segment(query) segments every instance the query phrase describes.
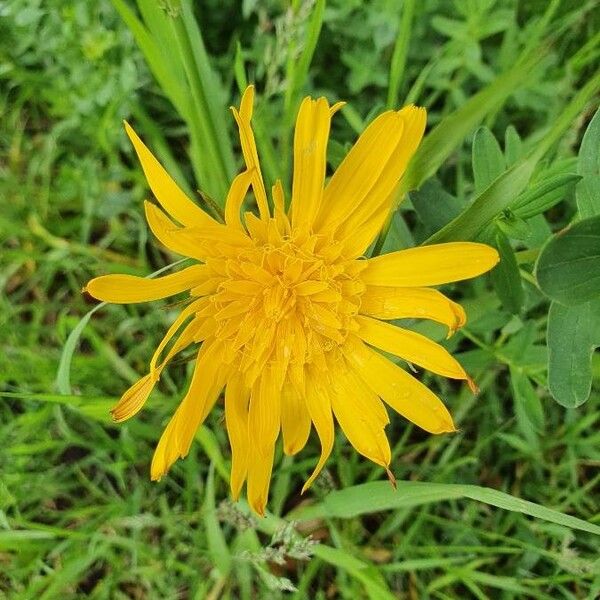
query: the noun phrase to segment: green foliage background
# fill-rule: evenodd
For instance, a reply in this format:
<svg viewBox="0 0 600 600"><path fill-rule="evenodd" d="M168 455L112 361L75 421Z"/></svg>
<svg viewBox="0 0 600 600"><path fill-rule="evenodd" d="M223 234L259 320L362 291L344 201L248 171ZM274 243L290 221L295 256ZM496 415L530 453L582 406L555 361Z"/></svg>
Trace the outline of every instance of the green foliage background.
<svg viewBox="0 0 600 600"><path fill-rule="evenodd" d="M592 121L600 87L600 15L595 1L437 0L201 1L197 2L6 0L0 9L0 597L15 598L393 598L597 598L600 593L598 546L600 487L600 363L592 350L600 344L600 116ZM304 93L350 101L334 122L329 160L334 167L366 124L383 109L413 102L428 107L428 136L405 179L407 195L374 251L388 251L426 242L476 238L498 246L503 261L491 275L446 290L467 309L469 324L445 344L479 382L480 396L442 378L419 375L444 398L461 430L455 435L430 437L395 417L389 428L399 492L378 483L382 471L357 456L340 434L326 472L304 498L298 493L319 452L316 439L297 458L282 460L273 480L269 518L258 521L227 500L228 447L220 407L213 411L190 454L159 485L148 482L152 449L188 380L189 359L173 365L144 413L120 427L109 423L108 409L124 389L141 375L174 310L172 305L100 308L87 323L79 321L94 305L79 292L90 276L116 271L146 275L174 261L149 238L141 207L148 190L120 122L129 119L182 185L202 203L198 187L220 204L226 182L241 164L228 107L248 80L257 83L256 133L268 181L289 173L293 114ZM440 341L444 332L430 324L413 324L416 329Z"/></svg>

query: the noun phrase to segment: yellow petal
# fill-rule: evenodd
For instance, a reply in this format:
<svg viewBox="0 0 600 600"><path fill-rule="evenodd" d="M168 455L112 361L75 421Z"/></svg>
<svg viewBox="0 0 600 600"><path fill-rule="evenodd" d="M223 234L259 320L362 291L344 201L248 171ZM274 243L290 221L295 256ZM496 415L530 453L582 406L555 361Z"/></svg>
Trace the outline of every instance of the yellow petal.
<svg viewBox="0 0 600 600"><path fill-rule="evenodd" d="M87 292L95 298L107 302L124 304L151 301L168 297L190 289L206 280L209 269L203 265L193 265L178 272L161 277L151 279L123 274L106 275L91 280L83 290Z"/></svg>
<svg viewBox="0 0 600 600"><path fill-rule="evenodd" d="M469 380L468 376L462 367L445 348L422 335L369 317L357 316L356 319L359 325L357 335L369 344L440 375L451 378Z"/></svg>
<svg viewBox="0 0 600 600"><path fill-rule="evenodd" d="M274 216L277 227L282 236L289 235L291 227L285 210L285 202L283 186L280 179L277 179L275 183L272 187L272 193L274 208Z"/></svg>
<svg viewBox="0 0 600 600"><path fill-rule="evenodd" d="M432 286L472 278L488 271L496 265L499 260L499 255L495 249L484 244L471 242L452 242L436 245L416 247L379 256L367 261L368 266L362 274L363 281L370 285L393 286Z"/></svg>
<svg viewBox="0 0 600 600"><path fill-rule="evenodd" d="M407 106L396 113L403 125L401 136L392 152L383 156L384 168L364 199L358 203L353 209L348 211L346 219L337 235L338 239L343 239L360 229L367 223L379 224L372 237L377 233L383 224L395 199L395 195L398 184L406 169L409 162L420 143L425 130L426 120L426 113L425 109L412 106ZM347 203L352 206L351 198ZM363 251L369 246L365 245Z"/></svg>
<svg viewBox="0 0 600 600"><path fill-rule="evenodd" d="M170 250L180 255L196 259L202 261L206 260L206 254L196 241L192 240L189 236L181 235L185 228L178 227L158 206L145 200L144 205L146 215L146 219L152 232L161 243Z"/></svg>
<svg viewBox="0 0 600 600"><path fill-rule="evenodd" d="M151 468L151 480L158 480L165 474L176 460L187 455L197 429L204 420L216 401L222 389L227 376L227 372L220 363L219 358L222 353L222 346L217 343L210 344L206 341L199 352L189 389L167 426L160 439L153 458Z"/></svg>
<svg viewBox="0 0 600 600"><path fill-rule="evenodd" d="M386 320L409 318L429 319L444 324L449 328L449 336L466 323L466 314L460 305L452 301L435 289L423 288L375 286L369 285L361 296L360 313Z"/></svg>
<svg viewBox="0 0 600 600"><path fill-rule="evenodd" d="M398 147L404 128L404 120L397 112L387 111L378 117L367 127L331 178L323 193L323 199L317 219L317 228L320 230L326 227L336 228L347 219L354 210L359 210L365 199L384 173L386 166Z"/></svg>
<svg viewBox="0 0 600 600"><path fill-rule="evenodd" d="M242 377L234 376L228 381L225 394L225 420L232 453L232 460L230 480L231 493L234 500L238 499L241 489L246 478L250 448L248 437L248 405L250 390L244 386Z"/></svg>
<svg viewBox="0 0 600 600"><path fill-rule="evenodd" d="M132 417L142 408L156 384L156 380L152 378L151 374L147 374L135 383L124 393L119 401L111 410L111 414L115 422L122 422Z"/></svg>
<svg viewBox="0 0 600 600"><path fill-rule="evenodd" d="M281 400L281 429L283 437L283 445L284 453L288 455L293 455L303 449L308 439L310 432L311 421L306 404L298 392L290 382L283 386Z"/></svg>
<svg viewBox="0 0 600 600"><path fill-rule="evenodd" d="M274 443L261 451L251 442L248 468L247 485L247 496L250 507L260 516L264 516L268 497L274 457Z"/></svg>
<svg viewBox="0 0 600 600"><path fill-rule="evenodd" d="M424 385L392 362L374 350L369 348L356 337L349 337L342 349L348 361L355 369L358 374L372 390L376 393L390 406L400 414L423 429L431 433L452 432L456 430L450 414L439 398Z"/></svg>
<svg viewBox="0 0 600 600"><path fill-rule="evenodd" d="M306 383L306 405L312 422L317 432L321 445L321 453L320 458L312 474L303 486L301 493L304 493L312 484L321 471L332 451L334 439L334 428L331 407L331 400L328 391L322 381L322 374L314 372Z"/></svg>
<svg viewBox="0 0 600 600"><path fill-rule="evenodd" d="M395 198L395 192L392 192L384 201L372 215L363 222L351 229L345 227L335 234L337 239L343 244L345 257L349 259L357 258L363 255L379 234L388 217L392 205Z"/></svg>
<svg viewBox="0 0 600 600"><path fill-rule="evenodd" d="M383 429L388 422L384 408L378 396L365 385L344 365L343 369L337 369L331 390L331 401L333 411L344 433L354 448L361 454L377 464L387 468L391 459L391 452L388 440ZM383 409L385 420L381 419Z"/></svg>
<svg viewBox="0 0 600 600"><path fill-rule="evenodd" d="M260 214L262 220L266 220L270 217L265 187L261 172L256 144L251 125L252 114L253 110L254 86L251 85L247 87L242 96L239 112L235 107L231 107L232 112L238 126L239 133L242 151L246 165L248 171L252 172L252 183Z"/></svg>
<svg viewBox="0 0 600 600"><path fill-rule="evenodd" d="M301 104L296 123L294 141L294 159L291 210L291 222L294 229L303 232L311 231L314 220L320 207L326 168L326 154L331 120L330 109L327 101L324 97L317 100L306 97Z"/></svg>
<svg viewBox="0 0 600 600"><path fill-rule="evenodd" d="M248 424L251 442L253 446L258 450L259 454L263 452L268 453L276 441L280 429L281 417L281 400L279 391L272 367L268 366L264 370L258 381L253 386L249 409Z"/></svg>
<svg viewBox="0 0 600 600"><path fill-rule="evenodd" d="M254 176L254 171L245 171L236 176L230 187L227 197L225 207L225 221L228 226L243 230L240 214L241 207L248 191L250 185Z"/></svg>
<svg viewBox="0 0 600 600"><path fill-rule="evenodd" d="M197 225L201 226L216 222L207 214L184 193L141 140L130 125L125 121L125 128L138 156L148 183L157 200L170 215L182 224L190 226Z"/></svg>
<svg viewBox="0 0 600 600"><path fill-rule="evenodd" d="M150 372L153 373L156 369L157 362L162 352L172 338L179 330L183 324L199 310L207 305L207 299L200 299L194 301L181 312L170 327L157 348L154 353L150 363ZM190 333L190 342L194 339L193 336L194 331ZM168 362L166 358L164 362Z"/></svg>
<svg viewBox="0 0 600 600"><path fill-rule="evenodd" d="M153 356L150 365L150 372L135 383L124 393L119 401L111 411L114 422L122 422L134 416L144 405L160 377L160 374L169 361L179 352L195 341L195 335L199 323L194 321L187 326L180 335L161 364L157 368L156 363L161 352L185 321L197 309L198 301L193 303L182 312L167 332ZM205 320L197 320L201 323Z"/></svg>

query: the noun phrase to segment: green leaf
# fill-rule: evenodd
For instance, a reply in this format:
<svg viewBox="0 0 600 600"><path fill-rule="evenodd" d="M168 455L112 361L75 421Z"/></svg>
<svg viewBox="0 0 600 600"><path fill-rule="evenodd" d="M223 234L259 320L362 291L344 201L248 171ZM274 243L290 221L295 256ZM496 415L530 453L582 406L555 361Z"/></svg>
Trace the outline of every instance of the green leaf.
<svg viewBox="0 0 600 600"><path fill-rule="evenodd" d="M444 190L443 186L436 177L432 177L431 179L427 180L419 190L410 191L410 199L415 210L425 228L426 235L431 235L442 228L458 215L465 208L465 202L453 196Z"/></svg>
<svg viewBox="0 0 600 600"><path fill-rule="evenodd" d="M537 159L530 157L509 168L479 195L459 216L428 239L426 243L430 244L443 242L474 239L488 225L503 212L526 186L533 172Z"/></svg>
<svg viewBox="0 0 600 600"><path fill-rule="evenodd" d="M226 577L230 572L232 565L232 558L225 537L218 520L216 512L215 499L214 468L214 464L211 464L206 483L205 498L203 508L203 517L206 533L208 545L208 549L211 560L218 570L221 576Z"/></svg>
<svg viewBox="0 0 600 600"><path fill-rule="evenodd" d="M505 163L504 156L495 137L488 127L480 127L475 133L472 148L472 165L476 192L480 193L486 188L505 170Z"/></svg>
<svg viewBox="0 0 600 600"><path fill-rule="evenodd" d="M71 395L72 391L70 383L70 368L74 352L77 346L82 333L89 321L92 315L108 303L102 302L93 308L85 314L70 333L63 347L56 376L55 385L60 394Z"/></svg>
<svg viewBox="0 0 600 600"><path fill-rule="evenodd" d="M400 183L398 197L402 198L407 191L419 188L423 182L431 177L463 141L468 134L491 112L526 81L534 67L542 59L542 52L530 56L524 61L518 64L498 77L486 87L472 97L459 108L443 119L425 138L410 163L405 174Z"/></svg>
<svg viewBox="0 0 600 600"><path fill-rule="evenodd" d="M586 521L494 489L472 485L433 483L402 481L397 482L397 489L393 488L388 482L378 481L350 487L329 493L320 504L304 509L299 510L293 514L293 519L302 520L317 518L336 518L351 519L358 516L388 510L419 506L445 500L470 499L506 510L523 514L574 529L600 535L600 526L590 523Z"/></svg>
<svg viewBox="0 0 600 600"><path fill-rule="evenodd" d="M553 237L543 249L538 259L535 270L536 277L541 290L551 299L566 305L577 305L588 301L600 296L600 215L579 222Z"/></svg>
<svg viewBox="0 0 600 600"><path fill-rule="evenodd" d="M58 390L62 394L69 395L72 393L70 383L70 371L73 355L83 331L94 313L108 304L103 302L93 308L84 315L71 332L68 337L63 348L59 362L55 384ZM183 263L189 259L181 259L162 268L148 275L147 278L153 278L174 267Z"/></svg>
<svg viewBox="0 0 600 600"><path fill-rule="evenodd" d="M596 175L600 174L600 107L590 122L583 137L579 153L578 166L578 172L583 175Z"/></svg>
<svg viewBox="0 0 600 600"><path fill-rule="evenodd" d="M517 216L523 219L528 219L544 212L571 195L573 189L580 176L570 173L564 173L548 178L542 178L540 182L532 186L520 195L511 207L512 212Z"/></svg>
<svg viewBox="0 0 600 600"><path fill-rule="evenodd" d="M110 410L119 398L101 397L94 397L67 395L49 394L38 394L19 392L6 392L0 391L0 397L14 398L28 401L49 403L63 405L76 410L89 418L106 423L113 423L112 419L110 415Z"/></svg>
<svg viewBox="0 0 600 600"><path fill-rule="evenodd" d="M486 226L505 209L509 207L516 197L525 187L535 167L544 154L558 141L600 86L600 72L585 84L570 101L552 127L527 158L523 159L508 169L478 196L463 213L429 239L425 243L437 243L449 241L473 239ZM428 146L427 141L438 130L439 125L421 146L415 157L420 156L421 151L435 153L435 149ZM406 185L422 181L415 174L411 174L411 179L403 184L406 174L400 185L403 189L412 189ZM423 164L419 163L418 170L424 169ZM407 173L411 170L412 160ZM425 162L425 158L419 160Z"/></svg>
<svg viewBox="0 0 600 600"><path fill-rule="evenodd" d="M549 309L547 331L548 359L548 385L553 398L560 404L568 408L574 408L584 403L589 397L591 391L592 377L592 355L594 350L592 304L586 303L575 306L565 306L553 301ZM597 339L596 344L600 343Z"/></svg>
<svg viewBox="0 0 600 600"><path fill-rule="evenodd" d="M505 132L505 158L507 166L510 167L523 157L522 141L516 129L513 125L509 125Z"/></svg>
<svg viewBox="0 0 600 600"><path fill-rule="evenodd" d="M535 439L535 434L543 432L545 425L544 413L541 401L534 388L530 380L522 369L510 366L510 373L511 383L516 406L516 410L520 426L527 438L531 440Z"/></svg>
<svg viewBox="0 0 600 600"><path fill-rule="evenodd" d="M579 213L582 218L586 218L600 214L600 109L598 109L590 122L583 137L578 159L578 171L583 177L576 189L576 196Z"/></svg>
<svg viewBox="0 0 600 600"><path fill-rule="evenodd" d="M509 240L502 231L497 230L495 237L495 244L500 256L500 261L491 272L491 278L494 288L504 307L510 312L514 314L518 314L522 308L524 296L521 278L514 251Z"/></svg>
<svg viewBox="0 0 600 600"><path fill-rule="evenodd" d="M399 94L402 87L405 71L408 50L413 30L413 20L415 8L415 0L405 0L402 4L398 30L390 67L389 83L387 101L387 105L388 109L395 109L399 101Z"/></svg>
<svg viewBox="0 0 600 600"><path fill-rule="evenodd" d="M506 209L495 221L496 226L509 238L521 240L527 240L531 237L532 231L530 225L521 218L517 216L509 209Z"/></svg>

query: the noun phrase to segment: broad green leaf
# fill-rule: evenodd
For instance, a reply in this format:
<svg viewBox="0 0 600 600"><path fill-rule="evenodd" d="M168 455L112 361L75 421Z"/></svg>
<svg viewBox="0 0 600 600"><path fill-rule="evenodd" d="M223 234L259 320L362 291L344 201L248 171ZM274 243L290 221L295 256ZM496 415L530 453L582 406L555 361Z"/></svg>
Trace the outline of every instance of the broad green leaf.
<svg viewBox="0 0 600 600"><path fill-rule="evenodd" d="M543 249L538 259L535 270L536 277L541 290L551 299L566 305L577 305L588 301L600 296L600 216L596 216L577 223L552 238Z"/></svg>
<svg viewBox="0 0 600 600"><path fill-rule="evenodd" d="M560 404L569 408L574 408L584 403L590 395L592 379L592 370L591 361L594 348L593 331L593 318L591 302L585 303L574 306L565 306L553 301L549 309L547 331L548 359L548 385L553 398ZM600 340L596 340L596 344L600 344Z"/></svg>
<svg viewBox="0 0 600 600"><path fill-rule="evenodd" d="M523 157L522 141L516 129L513 125L509 125L505 132L505 155L506 165L510 167Z"/></svg>
<svg viewBox="0 0 600 600"><path fill-rule="evenodd" d="M478 234L508 207L526 186L533 172L537 159L529 157L510 168L488 186L461 214L425 242L429 244L461 240L468 240L476 238Z"/></svg>
<svg viewBox="0 0 600 600"><path fill-rule="evenodd" d="M480 127L475 133L472 148L472 165L476 192L480 193L492 183L505 169L505 163L504 156L495 137L488 127Z"/></svg>
<svg viewBox="0 0 600 600"><path fill-rule="evenodd" d="M491 279L495 290L506 309L513 314L518 314L522 308L524 296L521 278L514 251L511 246L510 241L502 231L498 230L495 236L495 244L500 256L500 261L491 272Z"/></svg>
<svg viewBox="0 0 600 600"><path fill-rule="evenodd" d="M524 192L520 194L511 207L512 212L517 216L523 219L528 219L544 212L570 195L576 183L580 178L577 174L565 173L548 178L544 178L538 183L532 186Z"/></svg>
<svg viewBox="0 0 600 600"><path fill-rule="evenodd" d="M578 164L578 172L582 175L596 175L600 174L600 107L590 122L583 137L579 153Z"/></svg>
<svg viewBox="0 0 600 600"><path fill-rule="evenodd" d="M399 481L395 490L388 482L378 481L350 487L329 493L322 502L314 506L299 510L293 514L293 519L302 520L316 518L336 518L351 519L358 516L388 510L418 506L446 500L470 499L506 510L523 514L574 529L600 535L600 526L544 506L518 498L498 490L472 485Z"/></svg>
<svg viewBox="0 0 600 600"><path fill-rule="evenodd" d="M521 240L528 240L532 233L530 225L524 220L516 215L509 209L507 209L496 219L495 223L498 229L502 231L509 238Z"/></svg>
<svg viewBox="0 0 600 600"><path fill-rule="evenodd" d="M600 109L598 109L591 121L583 137L578 159L578 171L583 177L576 189L576 196L579 213L582 218L586 218L600 214Z"/></svg>
<svg viewBox="0 0 600 600"><path fill-rule="evenodd" d="M582 218L588 218L593 216L600 215L600 175L585 175L578 184L576 188L576 197L579 213Z"/></svg>

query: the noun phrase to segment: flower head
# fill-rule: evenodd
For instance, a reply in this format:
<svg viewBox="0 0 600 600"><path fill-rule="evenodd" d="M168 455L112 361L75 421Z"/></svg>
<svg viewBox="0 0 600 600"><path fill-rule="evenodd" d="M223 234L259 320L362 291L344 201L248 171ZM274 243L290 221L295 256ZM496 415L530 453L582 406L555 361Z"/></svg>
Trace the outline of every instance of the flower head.
<svg viewBox="0 0 600 600"><path fill-rule="evenodd" d="M312 426L321 441L321 456L304 489L312 483L330 455L334 440L334 418L357 451L389 471L390 449L384 430L388 422L387 405L429 433L454 432L452 417L439 399L423 384L378 351L382 350L440 375L471 382L461 365L441 346L415 332L392 325L389 320L407 318L430 319L446 325L450 334L465 323L465 314L461 307L430 286L472 278L492 268L499 259L495 250L479 243L448 243L394 252L366 260L363 256L388 218L399 182L422 137L426 119L425 109L410 106L381 114L367 127L334 174L326 182L326 151L331 119L342 103L330 106L325 98L305 98L300 107L294 135L294 173L288 210L280 181L273 186L270 203L261 173L251 122L254 91L250 86L244 93L239 110L231 108L239 129L246 169L233 180L225 204L225 223L220 223L187 198L128 124L126 128L158 204L145 202L147 222L158 240L173 252L196 260L196 264L154 280L127 275L106 275L89 281L85 291L106 302L129 303L156 300L187 291L190 300L167 332L151 360L148 374L127 390L112 412L116 422L128 419L141 409L170 359L190 345L200 344L190 386L160 439L151 466L151 479L160 479L178 458L186 456L196 432L224 390L225 419L232 451L231 494L237 498L245 481L250 505L259 515L265 512L276 441L281 430L285 454L295 454L305 446ZM252 190L259 214L241 211L248 191Z"/></svg>

